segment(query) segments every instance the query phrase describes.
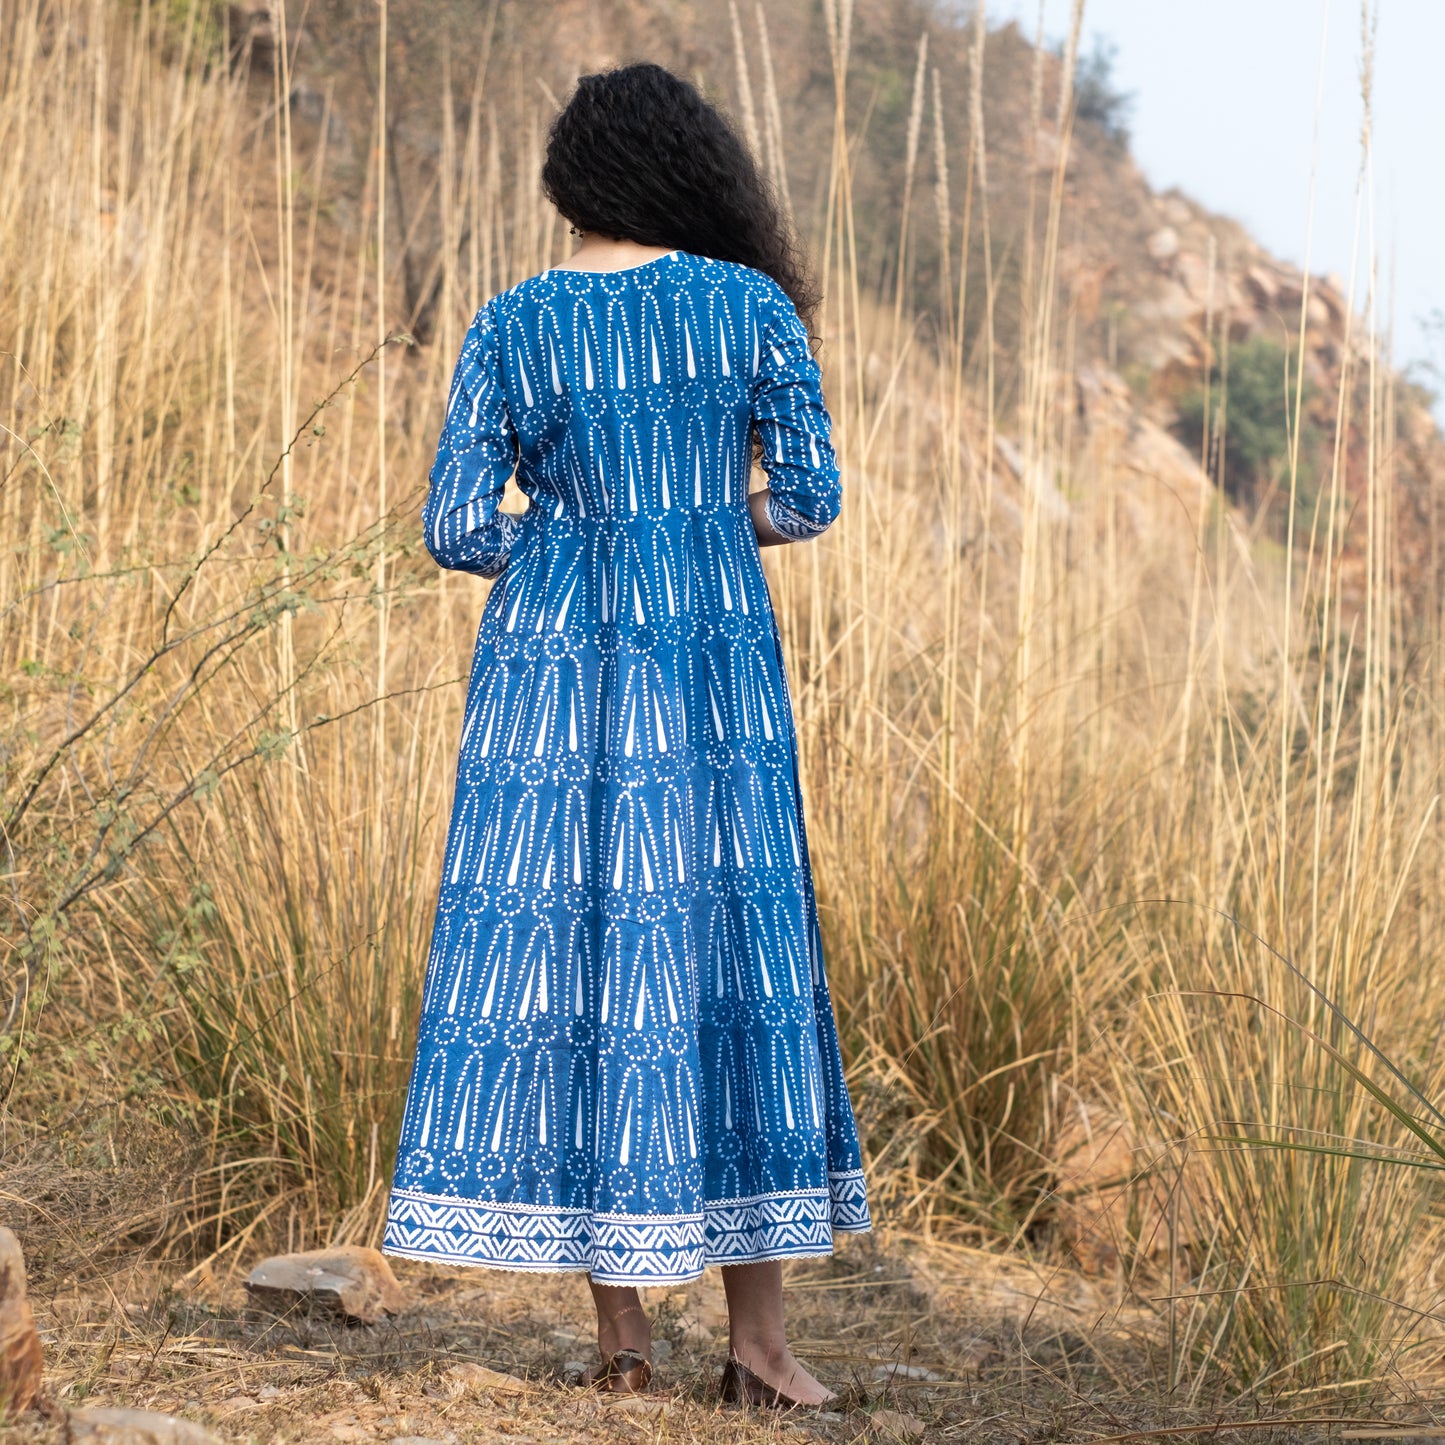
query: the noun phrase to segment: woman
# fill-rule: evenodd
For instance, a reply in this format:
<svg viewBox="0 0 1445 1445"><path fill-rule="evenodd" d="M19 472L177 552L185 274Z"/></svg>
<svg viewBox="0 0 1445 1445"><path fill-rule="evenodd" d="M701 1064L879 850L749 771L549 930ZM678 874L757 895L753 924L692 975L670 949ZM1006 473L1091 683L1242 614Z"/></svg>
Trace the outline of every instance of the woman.
<svg viewBox="0 0 1445 1445"><path fill-rule="evenodd" d="M550 132L542 185L581 242L572 258L493 297L476 316L463 345L422 519L427 547L439 565L497 579L483 611L467 697L455 796L384 1246L392 1254L501 1268L587 1271L597 1311L600 1362L588 1379L607 1391L645 1390L651 1378L649 1325L636 1286L688 1281L722 1264L731 1326L725 1399L817 1405L832 1397L791 1355L784 1333L780 1261L831 1252L834 1231L870 1228L861 1162L824 972L801 807L794 723L759 547L814 537L839 513L839 475L806 324L815 302L769 194L738 135L689 83L645 63L583 78ZM497 509L513 469L531 505L518 516ZM747 494L754 434L770 487Z"/></svg>

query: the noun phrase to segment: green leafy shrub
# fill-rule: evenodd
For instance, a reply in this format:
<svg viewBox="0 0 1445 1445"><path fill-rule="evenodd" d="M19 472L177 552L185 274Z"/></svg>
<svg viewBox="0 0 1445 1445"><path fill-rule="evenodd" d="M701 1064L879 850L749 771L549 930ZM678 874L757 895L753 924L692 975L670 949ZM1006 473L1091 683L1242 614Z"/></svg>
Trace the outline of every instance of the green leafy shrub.
<svg viewBox="0 0 1445 1445"><path fill-rule="evenodd" d="M1207 424L1211 433L1209 451L1211 472L1233 502L1253 505L1266 502L1273 487L1283 486L1287 478L1295 385L1295 358L1280 344L1266 337L1252 337L1230 347L1226 377L1218 363L1211 370L1207 387L1199 384L1185 393L1178 405L1178 426L1183 441L1199 453ZM1311 506L1315 489L1304 481L1304 460L1313 456L1318 437L1307 419L1315 388L1306 379L1302 393L1301 474L1300 505Z"/></svg>

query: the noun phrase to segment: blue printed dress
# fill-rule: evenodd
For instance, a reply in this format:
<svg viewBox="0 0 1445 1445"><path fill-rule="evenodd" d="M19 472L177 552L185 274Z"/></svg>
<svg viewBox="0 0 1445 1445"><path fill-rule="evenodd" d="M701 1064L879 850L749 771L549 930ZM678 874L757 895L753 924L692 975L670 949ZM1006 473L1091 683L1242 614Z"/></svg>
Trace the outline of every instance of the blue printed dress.
<svg viewBox="0 0 1445 1445"><path fill-rule="evenodd" d="M817 367L796 309L776 282L753 268L680 251L610 274L551 269L493 297L475 317L462 349L422 518L428 550L440 565L491 578L470 675L443 872L383 1246L390 1254L515 1269L588 1271L599 1283L648 1284L695 1279L705 1266L830 1253L834 1231L870 1227L859 1148L825 976L800 796L795 728L775 619L747 503L753 427L762 440L772 525L798 539L822 532L839 513L840 482ZM531 505L518 516L497 509L513 470Z"/></svg>

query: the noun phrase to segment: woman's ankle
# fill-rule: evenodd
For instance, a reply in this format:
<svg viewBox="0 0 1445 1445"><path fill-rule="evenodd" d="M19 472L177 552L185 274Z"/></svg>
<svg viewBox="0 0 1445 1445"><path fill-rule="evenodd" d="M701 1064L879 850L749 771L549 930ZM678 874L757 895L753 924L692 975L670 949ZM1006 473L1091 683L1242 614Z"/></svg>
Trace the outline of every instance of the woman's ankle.
<svg viewBox="0 0 1445 1445"><path fill-rule="evenodd" d="M599 1310L598 1319L599 1350L605 1357L626 1349L651 1360L651 1320L642 1307L638 1305L626 1307L606 1317Z"/></svg>
<svg viewBox="0 0 1445 1445"><path fill-rule="evenodd" d="M730 1335L729 1350L732 1357L755 1370L762 1370L788 1361L791 1357L791 1352L785 1337L757 1333L739 1332Z"/></svg>

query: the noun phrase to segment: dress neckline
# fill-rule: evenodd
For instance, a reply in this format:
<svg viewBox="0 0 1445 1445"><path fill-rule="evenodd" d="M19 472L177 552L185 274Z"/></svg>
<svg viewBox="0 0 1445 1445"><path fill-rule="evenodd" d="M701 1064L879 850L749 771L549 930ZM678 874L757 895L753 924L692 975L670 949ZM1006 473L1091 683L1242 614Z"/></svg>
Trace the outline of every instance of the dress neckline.
<svg viewBox="0 0 1445 1445"><path fill-rule="evenodd" d="M573 275L592 276L606 276L622 274L653 266L677 256L679 251L675 248L660 256L629 266L605 269L562 267L564 266L548 267L544 274L559 272Z"/></svg>

